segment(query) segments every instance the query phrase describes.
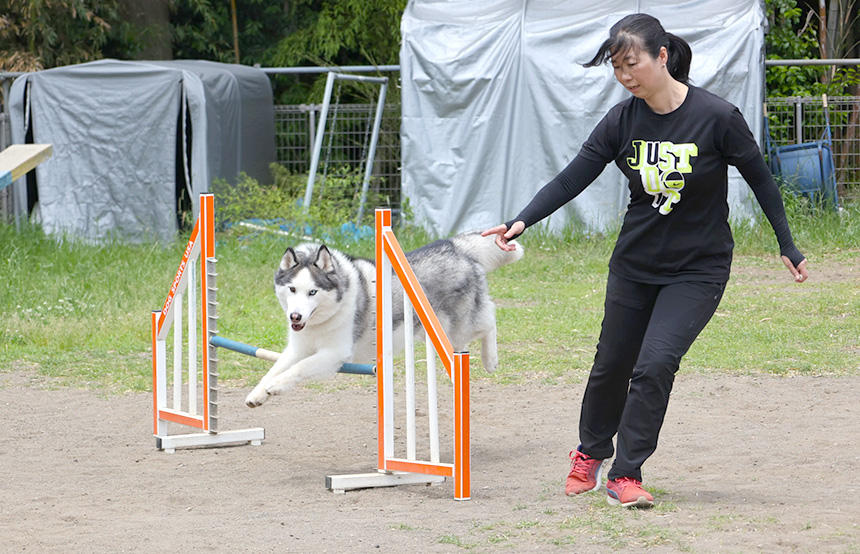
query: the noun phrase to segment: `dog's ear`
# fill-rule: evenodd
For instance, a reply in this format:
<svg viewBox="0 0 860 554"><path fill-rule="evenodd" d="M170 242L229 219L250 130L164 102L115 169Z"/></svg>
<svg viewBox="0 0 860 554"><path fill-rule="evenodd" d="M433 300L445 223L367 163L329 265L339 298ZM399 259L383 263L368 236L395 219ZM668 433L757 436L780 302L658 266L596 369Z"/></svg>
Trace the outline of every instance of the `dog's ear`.
<svg viewBox="0 0 860 554"><path fill-rule="evenodd" d="M284 254L280 263L279 268L284 271L288 270L298 265L299 263L298 259L294 250L291 247L286 249L285 254Z"/></svg>
<svg viewBox="0 0 860 554"><path fill-rule="evenodd" d="M332 254L325 245L321 245L318 250L316 259L314 263L318 268L327 273L334 272L334 262Z"/></svg>

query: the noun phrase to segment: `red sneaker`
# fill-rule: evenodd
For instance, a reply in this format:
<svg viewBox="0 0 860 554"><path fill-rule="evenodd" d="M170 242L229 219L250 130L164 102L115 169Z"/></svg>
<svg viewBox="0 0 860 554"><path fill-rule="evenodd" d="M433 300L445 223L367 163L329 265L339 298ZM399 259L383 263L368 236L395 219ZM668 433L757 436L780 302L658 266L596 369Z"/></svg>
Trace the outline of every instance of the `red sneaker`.
<svg viewBox="0 0 860 554"><path fill-rule="evenodd" d="M635 479L627 477L623 477L616 479L607 481L606 489L608 493L607 500L610 505L620 505L624 507L630 507L647 508L653 506L653 496L644 489L641 482Z"/></svg>
<svg viewBox="0 0 860 554"><path fill-rule="evenodd" d="M601 482L602 472L604 465L604 460L595 459L577 450L569 453L571 461L571 469L567 477L565 491L566 495L570 496L579 494L585 492L598 490Z"/></svg>

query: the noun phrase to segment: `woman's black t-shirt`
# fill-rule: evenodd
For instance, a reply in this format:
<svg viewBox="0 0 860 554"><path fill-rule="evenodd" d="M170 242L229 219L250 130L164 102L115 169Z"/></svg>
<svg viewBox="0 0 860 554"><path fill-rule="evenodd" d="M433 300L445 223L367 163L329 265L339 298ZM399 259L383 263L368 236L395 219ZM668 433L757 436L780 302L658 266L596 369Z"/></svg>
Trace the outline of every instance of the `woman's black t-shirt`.
<svg viewBox="0 0 860 554"><path fill-rule="evenodd" d="M757 144L737 107L702 89L690 86L684 102L674 111L663 115L653 112L643 100L632 97L614 106L598 124L570 165L540 191L526 208L508 226L520 219L529 226L544 218L575 196L596 178L608 163L614 161L629 181L630 199L610 265L612 271L630 280L659 284L687 280L726 282L729 276L733 242L728 220L727 187L727 165L736 165L750 185L776 233L781 252L797 264L804 258L793 244L778 189L764 163Z"/></svg>

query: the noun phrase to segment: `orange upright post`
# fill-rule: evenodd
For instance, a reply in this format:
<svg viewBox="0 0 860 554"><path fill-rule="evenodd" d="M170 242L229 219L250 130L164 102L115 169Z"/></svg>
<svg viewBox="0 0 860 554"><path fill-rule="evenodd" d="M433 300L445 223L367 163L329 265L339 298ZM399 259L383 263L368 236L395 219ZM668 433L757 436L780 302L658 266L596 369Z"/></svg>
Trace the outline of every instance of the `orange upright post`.
<svg viewBox="0 0 860 554"><path fill-rule="evenodd" d="M470 500L469 354L465 352L455 352L407 258L391 228L391 211L377 209L376 214L376 313L377 365L377 428L378 434L377 473L326 476L327 488L337 492L354 489L417 483L434 483L451 476L455 482L455 500ZM392 291L394 277L402 287L405 296L404 311L415 310L428 338L428 358L438 355L453 383L454 393L454 462L444 464L438 460L438 453L431 453L431 461L419 460L410 452L403 458L394 456L393 369L392 330L393 326ZM414 429L407 429L407 445L411 443L409 433L414 433ZM404 333L412 333L412 327L404 325ZM414 390L407 390L407 398L414 397ZM414 381L407 380L407 387L414 387ZM432 369L433 365L428 359L428 367ZM407 414L407 422L413 419ZM438 446L438 435L435 442ZM435 371L433 381L435 387Z"/></svg>
<svg viewBox="0 0 860 554"><path fill-rule="evenodd" d="M214 198L213 194L201 194L199 201L199 214L162 308L151 313L153 389L153 425L157 448L171 453L175 448L242 443L260 444L264 437L264 429L258 428L219 432L217 422L217 359L210 341L217 331L216 298L217 289L215 265ZM172 329L174 337L173 405L168 405L167 338ZM187 394L182 391L182 350L185 343L188 347L188 373ZM176 424L197 429L202 432L172 435L168 434L168 424ZM201 414L197 408L198 347L200 347L200 371L203 405ZM187 298L188 310L187 340L182 320L183 298ZM198 297L200 301L199 312L194 308ZM199 272L199 291L194 277ZM183 395L187 399L183 407Z"/></svg>

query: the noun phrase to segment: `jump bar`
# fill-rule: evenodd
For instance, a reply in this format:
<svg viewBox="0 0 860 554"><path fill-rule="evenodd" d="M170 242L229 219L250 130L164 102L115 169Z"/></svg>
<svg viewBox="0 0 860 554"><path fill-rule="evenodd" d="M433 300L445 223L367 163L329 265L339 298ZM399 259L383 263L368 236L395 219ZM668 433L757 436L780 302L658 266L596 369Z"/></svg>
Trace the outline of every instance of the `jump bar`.
<svg viewBox="0 0 860 554"><path fill-rule="evenodd" d="M216 335L211 337L210 344L215 347L225 348L248 356L266 360L272 362L276 362L280 356L279 353L250 345ZM369 364L344 363L339 370L340 373L376 376L376 366Z"/></svg>

